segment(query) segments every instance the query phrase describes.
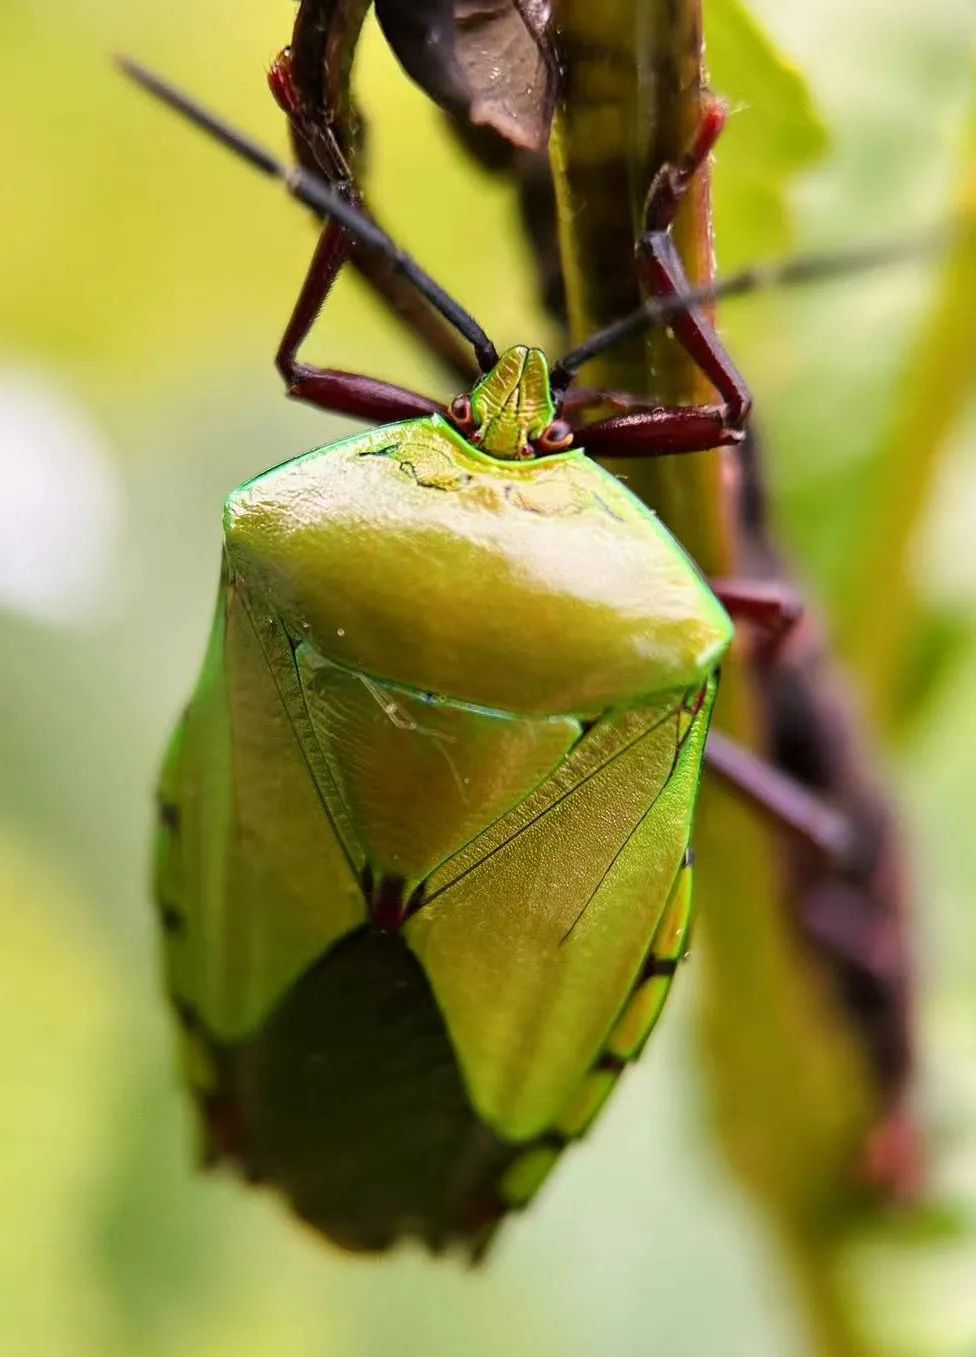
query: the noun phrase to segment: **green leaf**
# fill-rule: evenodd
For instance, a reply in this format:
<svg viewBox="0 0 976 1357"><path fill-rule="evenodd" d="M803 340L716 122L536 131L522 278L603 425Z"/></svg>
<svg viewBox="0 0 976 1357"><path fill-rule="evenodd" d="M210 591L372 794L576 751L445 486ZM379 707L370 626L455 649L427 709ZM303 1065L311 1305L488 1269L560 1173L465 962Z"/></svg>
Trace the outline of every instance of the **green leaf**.
<svg viewBox="0 0 976 1357"><path fill-rule="evenodd" d="M912 553L919 526L930 499L938 465L972 396L976 354L976 327L973 323L972 300L976 286L976 233L971 208L976 198L976 113L969 113L958 179L959 234L937 277L933 297L896 384L889 415L871 454L875 491L862 517L859 573L843 599L842 633L882 720L891 724L895 716L891 675L902 665L918 620L918 605L912 581Z"/></svg>
<svg viewBox="0 0 976 1357"><path fill-rule="evenodd" d="M788 196L793 178L823 155L828 145L827 134L801 73L774 46L762 28L738 0L712 0L706 7L706 38L711 83L715 91L730 102L732 114L717 155L714 179L716 227L724 269L783 251L789 244L791 236Z"/></svg>

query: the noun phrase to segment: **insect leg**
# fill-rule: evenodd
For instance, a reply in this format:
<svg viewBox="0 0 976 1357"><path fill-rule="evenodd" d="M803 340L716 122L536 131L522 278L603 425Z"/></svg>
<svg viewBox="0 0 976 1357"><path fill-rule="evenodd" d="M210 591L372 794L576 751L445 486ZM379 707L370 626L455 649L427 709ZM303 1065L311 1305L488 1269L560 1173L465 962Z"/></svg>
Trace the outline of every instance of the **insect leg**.
<svg viewBox="0 0 976 1357"><path fill-rule="evenodd" d="M352 201L347 184L335 188L325 178L298 165L287 166L264 147L130 57L118 57L119 68L140 87L269 178L282 184L293 198L313 210L322 219L337 222L361 247L383 257L397 276L406 279L473 348L480 371L488 372L497 362L497 349L474 317ZM336 235L333 249L318 251L300 303L311 308L305 319L306 333L316 312L315 295L320 305L348 252ZM368 413L389 414L389 408L378 399L384 392L402 413L414 394L381 384L369 392ZM348 374L340 374L332 387L341 402L333 408L347 409ZM282 360L294 363L294 342L290 354L285 345ZM361 388L354 412L362 413L363 404ZM320 390L323 402L331 406L331 398Z"/></svg>
<svg viewBox="0 0 976 1357"><path fill-rule="evenodd" d="M699 451L740 442L744 425L752 405L751 393L727 352L702 304L691 304L670 319L671 331L717 390L722 404L710 406L666 407L630 411L587 425L578 440L595 456L657 456ZM673 220L693 180L706 161L725 124L727 109L719 100L708 104L691 146L680 162L664 165L654 179L645 204L645 233L637 244L637 266L645 292L655 300L680 298L692 289L670 234Z"/></svg>
<svg viewBox="0 0 976 1357"><path fill-rule="evenodd" d="M728 117L728 105L723 99L712 96L703 100L701 116L698 127L684 155L676 163L664 162L653 179L644 203L644 224L647 231L669 231L680 207L694 179L709 157L724 130Z"/></svg>
<svg viewBox="0 0 976 1357"><path fill-rule="evenodd" d="M584 425L575 431L576 441L594 457L655 457L706 451L720 446L737 445L743 440L743 432L729 423L725 407L720 405L661 407L634 411Z"/></svg>
<svg viewBox="0 0 976 1357"><path fill-rule="evenodd" d="M752 406L751 392L720 339L713 323L700 304L690 304L687 308L674 314L670 321L671 331L697 365L713 384L721 397L729 424L735 429L742 429ZM692 290L679 255L667 232L652 231L643 236L638 245L638 268L647 291L655 299L677 298Z"/></svg>
<svg viewBox="0 0 976 1357"><path fill-rule="evenodd" d="M686 155L676 164L663 166L655 177L648 194L644 210L645 233L637 245L637 266L646 292L655 299L674 298L691 291L691 285L670 234L673 221L696 175L706 162L725 125L728 107L716 99L706 106L701 122ZM713 323L700 305L691 305L670 320L671 331L717 390L724 404L729 423L738 430L742 427L752 406L751 392L720 339Z"/></svg>
<svg viewBox="0 0 976 1357"><path fill-rule="evenodd" d="M706 766L774 823L814 848L843 872L855 861L854 829L848 817L760 756L713 730L709 735L705 753Z"/></svg>
<svg viewBox="0 0 976 1357"><path fill-rule="evenodd" d="M323 228L306 277L276 355L276 365L286 384L288 395L327 410L383 422L428 415L443 409L437 402L398 386L365 376L334 369L319 368L299 361L297 355L350 251L350 238L338 223L331 221Z"/></svg>
<svg viewBox="0 0 976 1357"><path fill-rule="evenodd" d="M451 374L470 386L477 380L480 370L455 332L405 278L398 275L388 259L352 243L349 261L393 314L426 349L434 354ZM288 119L295 137L295 147L300 161L308 168L318 171L333 186L347 192L351 202L361 207L362 202L334 129L334 113L324 103L309 109L298 86L293 49L285 48L274 61L268 73L268 83L274 98Z"/></svg>
<svg viewBox="0 0 976 1357"><path fill-rule="evenodd" d="M730 577L709 580L712 590L732 617L752 624L762 629L772 639L779 640L793 629L803 614L803 605L796 590L784 581Z"/></svg>

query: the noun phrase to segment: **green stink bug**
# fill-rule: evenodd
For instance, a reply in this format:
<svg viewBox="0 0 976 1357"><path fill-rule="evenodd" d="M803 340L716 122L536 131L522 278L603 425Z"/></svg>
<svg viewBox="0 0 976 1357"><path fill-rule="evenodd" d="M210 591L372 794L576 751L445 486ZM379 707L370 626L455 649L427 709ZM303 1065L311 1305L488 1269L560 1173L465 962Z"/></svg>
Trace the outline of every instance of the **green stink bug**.
<svg viewBox="0 0 976 1357"><path fill-rule="evenodd" d="M423 1144L409 1145L370 1245L429 1216L430 1239L483 1223L484 1199L497 1185L500 1206L526 1198L557 1151L551 1137L577 1135L649 1028L683 947L691 899L688 842L717 665L732 633L723 609L658 520L580 450L518 463L473 447L445 420L435 415L353 437L285 464L232 493L226 505L224 572L207 662L166 764L158 889L168 911L167 959L170 987L185 1016L201 1095L219 1121L230 1078L244 1125L220 1127L251 1169L286 1186L303 1215L353 1243L380 1160L422 1126ZM474 395L510 407L546 369L539 351L509 350ZM427 1064L437 1031L412 1032L420 1007L440 1015L448 1039L432 1072ZM371 1144L362 1184L350 1182L351 1147ZM425 1178L446 1172L434 1202L413 1201ZM450 1118L426 1080L449 1093ZM335 1142L337 1103L349 1122ZM482 1182L487 1161L501 1182Z"/></svg>
<svg viewBox="0 0 976 1357"><path fill-rule="evenodd" d="M181 1019L185 1076L201 1109L207 1153L281 1189L302 1217L345 1246L376 1251L411 1233L435 1249L459 1239L478 1249L501 1216L531 1199L564 1146L590 1125L624 1065L638 1054L660 1011L686 943L691 914L692 820L720 663L733 629L720 599L658 519L587 454L594 449L657 456L739 441L748 392L683 287L667 237L679 181L664 176L658 231L647 247L666 300L642 320L679 315L726 399L723 406L665 409L634 399L625 414L583 425L572 419L606 395L568 391L575 368L621 331L614 326L550 368L541 350L519 345L498 356L477 323L345 198L305 171L288 169L130 62L128 72L330 218L278 359L294 395L390 423L281 464L230 493L225 510L223 567L214 623L200 680L168 751L161 783L156 881L170 994ZM449 408L378 381L299 365L294 352L344 259L350 235L383 252L474 345L484 376ZM721 595L756 620L780 619L777 600L729 587ZM713 108L683 168L685 182L707 155L723 120Z"/></svg>

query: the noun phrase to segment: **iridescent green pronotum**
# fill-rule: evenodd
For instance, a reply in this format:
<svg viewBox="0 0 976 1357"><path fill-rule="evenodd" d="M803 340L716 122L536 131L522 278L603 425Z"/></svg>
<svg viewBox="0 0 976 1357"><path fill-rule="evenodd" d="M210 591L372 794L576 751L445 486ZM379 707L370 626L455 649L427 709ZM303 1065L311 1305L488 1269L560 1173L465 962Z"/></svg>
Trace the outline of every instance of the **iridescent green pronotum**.
<svg viewBox="0 0 976 1357"><path fill-rule="evenodd" d="M749 396L704 315L689 298L668 234L679 177L664 175L638 262L658 300L550 366L539 348L516 346L498 356L479 325L371 221L314 175L282 165L133 63L126 70L329 219L278 358L293 396L388 423L273 467L232 492L225 503L223 564L212 630L200 679L169 747L160 787L156 890L165 938L166 985L180 1018L184 1074L200 1110L207 1155L277 1187L305 1219L347 1247L378 1250L411 1233L435 1249L457 1240L479 1249L500 1217L531 1199L566 1143L583 1134L655 1023L686 945L691 911L693 817L719 666L733 631L721 599L767 625L783 618L780 601L741 584L714 591L658 518L588 454L665 455L738 442ZM384 253L473 345L484 376L447 408L385 382L299 363L295 354L354 238ZM608 397L570 390L576 368L637 324L666 318L707 369L723 400L714 406L666 408L615 393L616 416L586 420ZM707 157L724 115L710 106L683 178Z"/></svg>

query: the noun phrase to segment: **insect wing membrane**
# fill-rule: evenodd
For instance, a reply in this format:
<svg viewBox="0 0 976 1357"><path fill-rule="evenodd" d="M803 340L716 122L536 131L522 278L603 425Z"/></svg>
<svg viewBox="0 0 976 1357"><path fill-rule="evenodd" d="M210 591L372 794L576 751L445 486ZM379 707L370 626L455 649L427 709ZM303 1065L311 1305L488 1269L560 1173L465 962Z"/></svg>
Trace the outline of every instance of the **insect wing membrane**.
<svg viewBox="0 0 976 1357"><path fill-rule="evenodd" d="M573 717L524 718L433 698L337 666L303 645L296 653L303 692L318 747L326 757L342 814L348 815L369 863L371 877L398 881L406 898L444 861L524 798L567 753L581 735L581 724Z"/></svg>
<svg viewBox="0 0 976 1357"><path fill-rule="evenodd" d="M161 817L156 892L165 911L167 971L171 993L185 1015L214 1039L233 1042L253 1032L292 980L337 939L366 919L361 891L340 842L330 830L314 781L310 778L301 743L290 720L241 592L224 582L200 682L170 747L160 793Z"/></svg>
<svg viewBox="0 0 976 1357"><path fill-rule="evenodd" d="M688 845L713 685L692 719L678 694L666 702L607 717L596 725L552 778L431 880L429 901L408 925L408 936L434 986L479 1111L501 1136L526 1141L555 1125L588 1069L597 1062L609 1030L635 985Z"/></svg>

